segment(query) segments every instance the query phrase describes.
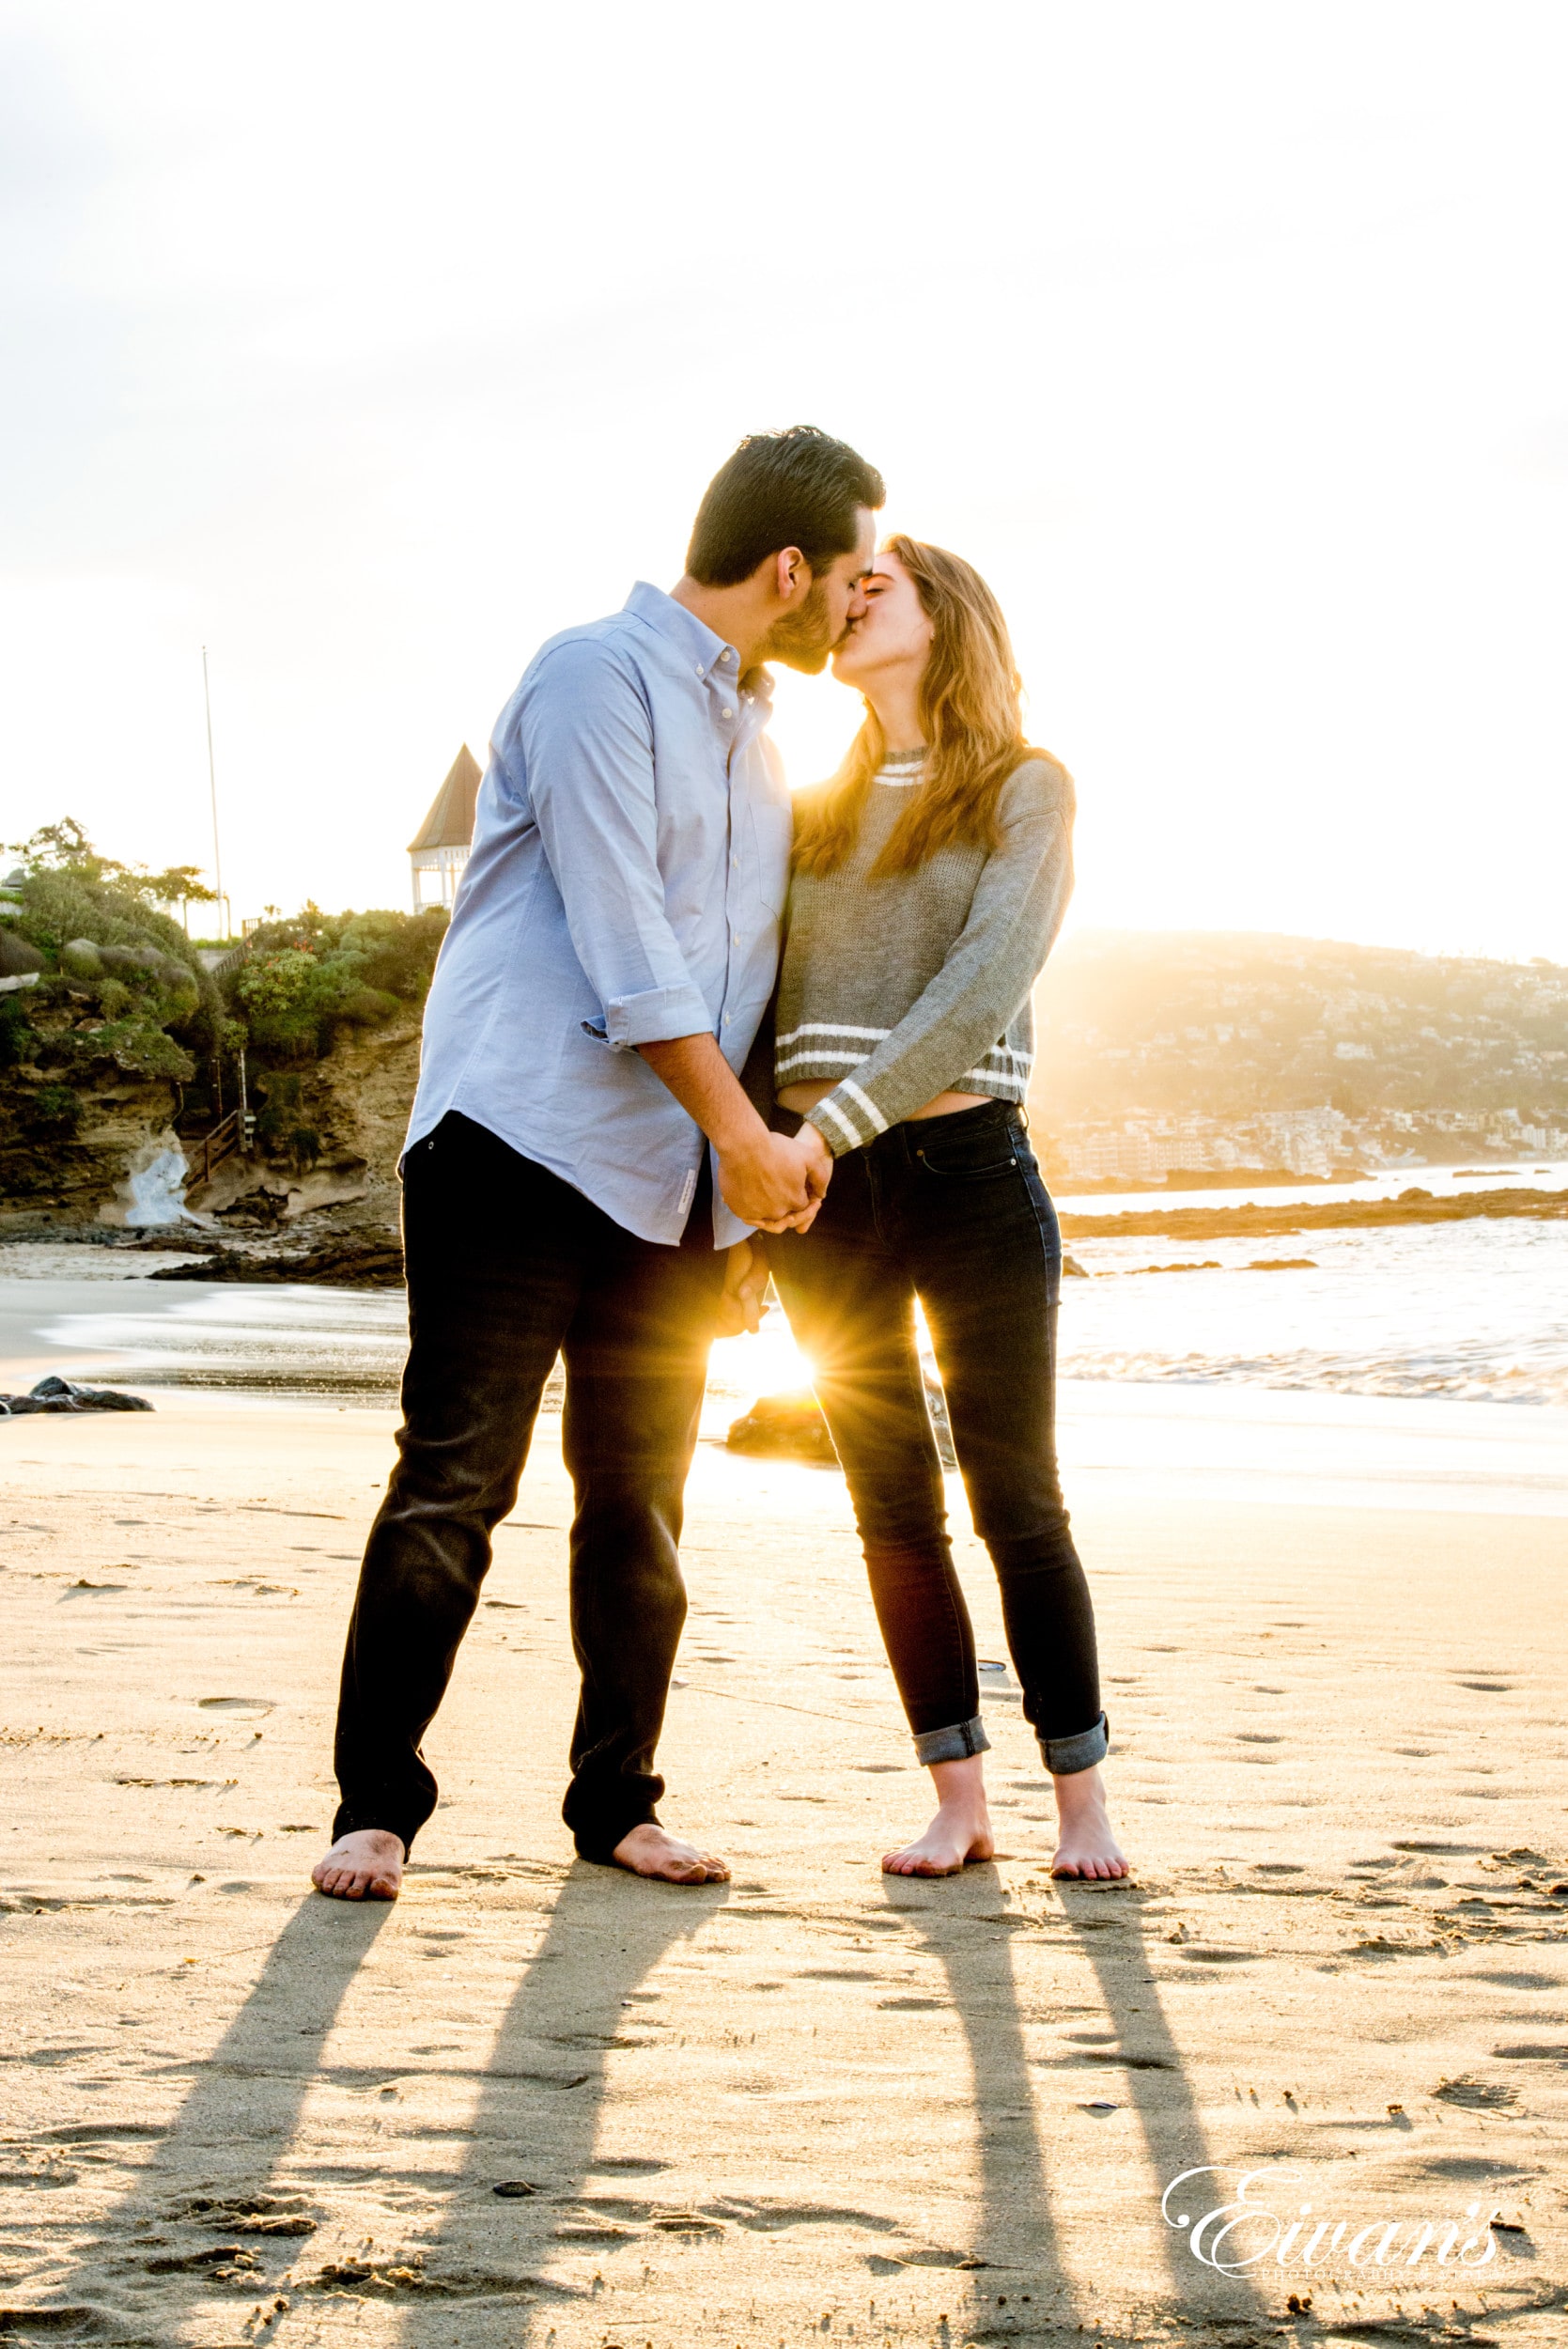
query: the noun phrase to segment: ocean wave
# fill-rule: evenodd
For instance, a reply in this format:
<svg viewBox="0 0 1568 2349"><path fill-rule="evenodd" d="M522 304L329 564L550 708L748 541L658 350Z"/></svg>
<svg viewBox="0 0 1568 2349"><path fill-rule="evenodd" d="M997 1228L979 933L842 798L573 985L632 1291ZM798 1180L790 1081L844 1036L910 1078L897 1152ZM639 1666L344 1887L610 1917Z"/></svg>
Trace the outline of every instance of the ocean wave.
<svg viewBox="0 0 1568 2349"><path fill-rule="evenodd" d="M1438 1397L1461 1401L1490 1401L1545 1407L1568 1405L1568 1356L1538 1361L1402 1355L1394 1358L1297 1351L1269 1354L1162 1354L1146 1351L1073 1352L1063 1348L1059 1366L1062 1377L1082 1380L1209 1385L1249 1385L1280 1390L1314 1391L1399 1398Z"/></svg>

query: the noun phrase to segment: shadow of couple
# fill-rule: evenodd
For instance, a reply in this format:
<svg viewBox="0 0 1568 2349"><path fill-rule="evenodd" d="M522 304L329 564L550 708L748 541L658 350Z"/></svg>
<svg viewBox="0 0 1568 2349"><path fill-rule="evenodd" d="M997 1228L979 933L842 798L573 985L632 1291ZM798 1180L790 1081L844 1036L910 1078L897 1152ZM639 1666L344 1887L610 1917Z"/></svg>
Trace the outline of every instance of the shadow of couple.
<svg viewBox="0 0 1568 2349"><path fill-rule="evenodd" d="M408 2046L406 1997L396 2044L379 2065L332 2063L330 2044L357 1979L381 1969L377 1947L395 1911L306 1896L272 1946L257 1978L210 2056L191 2061L189 2092L131 2186L65 2265L39 2279L53 2311L78 2308L85 2321L163 2337L223 2294L263 2303L336 2291L394 2304L421 2335L438 2308L456 2318L461 2301L502 2303L509 2341L544 2342L564 2305L592 2289L550 2276L551 2261L572 2248L671 2249L670 2232L718 2232L724 2221L659 2201L658 2175L673 2166L657 2140L609 2155L599 2150L614 2050L628 2044L628 2007L660 1964L727 1905L731 1888L669 1889L579 1862L563 1873L540 1941L525 1961L483 2066L432 2068L456 2092L439 2121L423 2129L411 2108L392 2128L355 2120L351 2163L327 2161L304 2106L317 2087L368 2091L427 2076ZM1114 2066L1123 2082L1098 2118L1124 2137L1101 2166L1134 2226L1145 2207L1164 2278L1149 2303L1242 2322L1262 2305L1246 2279L1226 2279L1222 2301L1158 2213L1163 2184L1208 2159L1199 2109L1157 1994L1134 1887L1099 1891L1061 1884L1049 1917L1014 1913L992 1866L966 1871L962 1900L947 1904L934 1886L912 1902L905 1879L883 1879L883 1908L939 1967L967 2049L974 2128L975 2185L964 2283L972 2324L1006 2292L1009 2337L1051 2339L1127 2296L1128 2277L1097 2272L1093 2216L1050 2124L1040 2086L1082 2063ZM394 2266L306 2246L311 2186L373 2180L380 2203L418 2213L425 2251ZM1077 1968L1105 2044L1031 2059L1027 2027L1048 2016L1026 2011L1013 1945L1033 1935ZM908 2015L910 2065L932 2061L920 2016ZM747 2161L744 2140L732 2134L722 2158L737 2175ZM456 2169L435 2170L432 2139L458 2150ZM844 2151L828 2147L821 2167L844 2186ZM871 2250L850 2263L886 2274L894 2261Z"/></svg>

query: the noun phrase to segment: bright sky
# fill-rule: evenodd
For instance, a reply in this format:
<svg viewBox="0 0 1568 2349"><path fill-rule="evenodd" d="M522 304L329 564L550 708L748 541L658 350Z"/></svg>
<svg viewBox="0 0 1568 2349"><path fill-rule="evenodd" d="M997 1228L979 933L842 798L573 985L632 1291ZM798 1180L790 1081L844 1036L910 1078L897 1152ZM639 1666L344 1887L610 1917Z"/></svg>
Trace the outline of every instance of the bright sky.
<svg viewBox="0 0 1568 2349"><path fill-rule="evenodd" d="M1568 13L1555 1L1341 0L822 6L746 12L646 0L479 6L10 0L0 14L0 196L6 215L0 465L8 521L0 567L0 839L70 812L123 858L211 863L199 646L209 645L225 870L237 917L269 903L408 903L406 847L461 739L476 749L538 640L619 604L635 577L672 583L704 482L744 430L808 419L855 441L889 478L888 521L973 559L1002 596L1031 692L1032 727L1079 780L1079 924L1257 929L1568 959ZM798 782L831 766L859 709L831 681L785 680L778 733Z"/></svg>

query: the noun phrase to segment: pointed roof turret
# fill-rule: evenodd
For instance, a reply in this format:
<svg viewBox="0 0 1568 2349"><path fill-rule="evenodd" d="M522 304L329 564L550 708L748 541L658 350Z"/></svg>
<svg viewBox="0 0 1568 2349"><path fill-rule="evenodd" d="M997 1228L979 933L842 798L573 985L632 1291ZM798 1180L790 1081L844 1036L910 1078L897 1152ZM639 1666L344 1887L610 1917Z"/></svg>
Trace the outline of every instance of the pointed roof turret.
<svg viewBox="0 0 1568 2349"><path fill-rule="evenodd" d="M481 770L465 742L460 748L414 840L409 844L409 853L452 847L468 847L472 844L477 794L482 779Z"/></svg>

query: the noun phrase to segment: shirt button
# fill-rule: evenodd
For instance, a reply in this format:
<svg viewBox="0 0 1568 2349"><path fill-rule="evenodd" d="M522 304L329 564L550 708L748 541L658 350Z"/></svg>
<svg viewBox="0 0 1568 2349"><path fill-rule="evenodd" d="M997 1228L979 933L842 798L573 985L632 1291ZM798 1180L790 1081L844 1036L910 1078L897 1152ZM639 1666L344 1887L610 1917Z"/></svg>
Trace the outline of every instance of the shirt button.
<svg viewBox="0 0 1568 2349"><path fill-rule="evenodd" d="M706 675L704 664L697 664L695 672L700 679Z"/></svg>
<svg viewBox="0 0 1568 2349"><path fill-rule="evenodd" d="M734 719L736 712L733 707L726 705L722 707L722 715L727 720Z"/></svg>

